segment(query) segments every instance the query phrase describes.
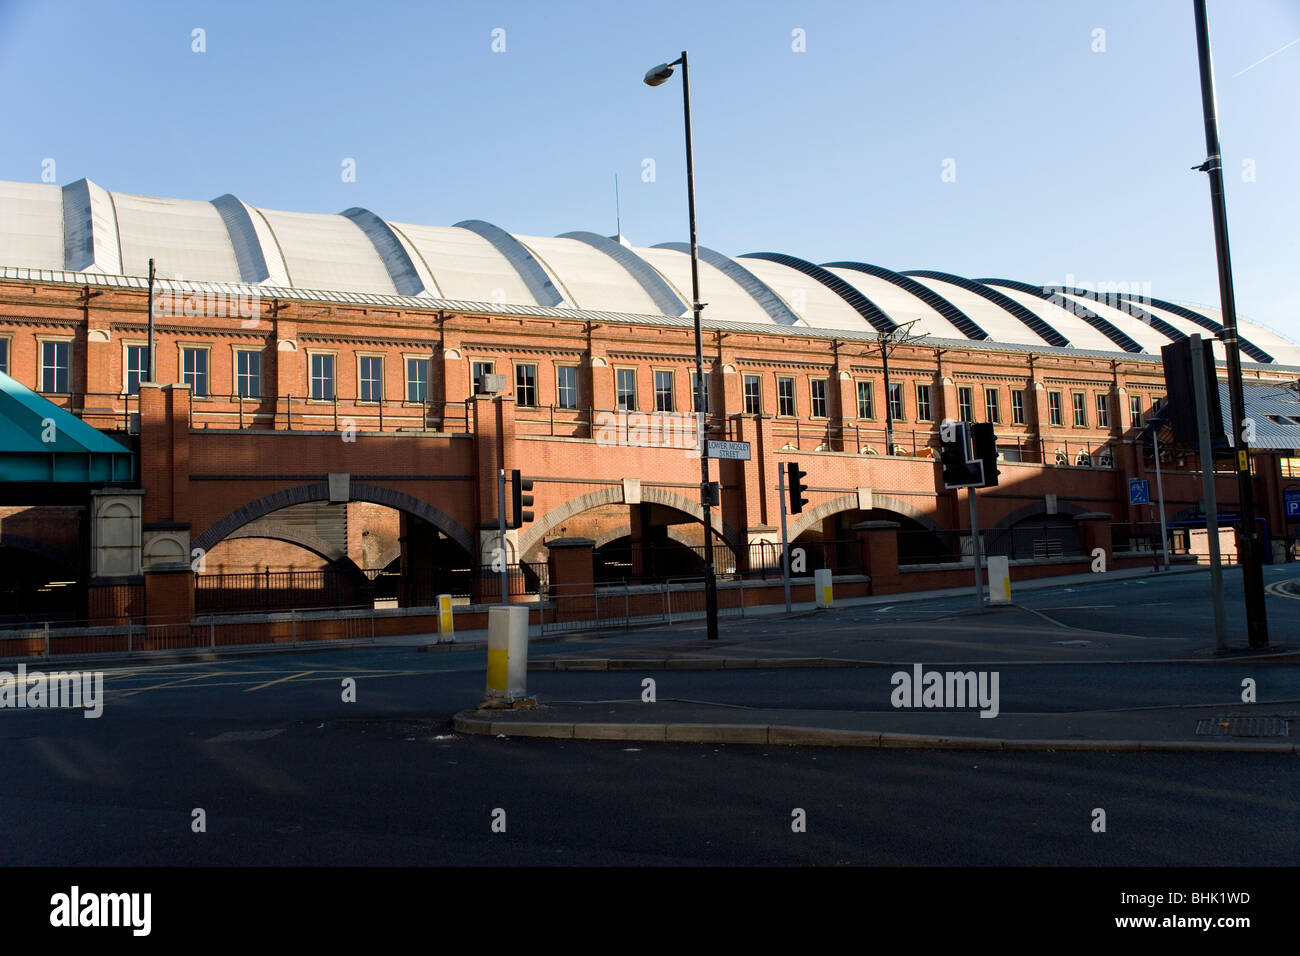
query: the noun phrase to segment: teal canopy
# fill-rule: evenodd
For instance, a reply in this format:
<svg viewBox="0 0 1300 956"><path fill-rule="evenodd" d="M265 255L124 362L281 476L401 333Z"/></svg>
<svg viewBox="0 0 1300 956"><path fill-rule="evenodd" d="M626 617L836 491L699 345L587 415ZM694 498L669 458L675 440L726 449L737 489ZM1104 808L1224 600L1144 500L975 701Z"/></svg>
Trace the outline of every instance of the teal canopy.
<svg viewBox="0 0 1300 956"><path fill-rule="evenodd" d="M0 372L0 482L118 483L131 481L135 476L135 453L5 374Z"/></svg>

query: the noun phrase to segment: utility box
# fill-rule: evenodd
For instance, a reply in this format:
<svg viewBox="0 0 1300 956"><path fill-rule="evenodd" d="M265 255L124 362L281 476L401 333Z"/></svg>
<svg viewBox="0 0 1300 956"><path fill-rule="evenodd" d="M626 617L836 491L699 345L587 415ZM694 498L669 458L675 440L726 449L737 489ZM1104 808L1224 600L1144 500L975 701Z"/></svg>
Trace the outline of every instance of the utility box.
<svg viewBox="0 0 1300 956"><path fill-rule="evenodd" d="M989 582L989 605L1005 605L1011 603L1011 583L1009 573L1009 558L1004 555L991 555L986 557L986 564Z"/></svg>
<svg viewBox="0 0 1300 956"><path fill-rule="evenodd" d="M528 648L528 608L514 605L500 605L489 608L489 628L486 700L512 702L525 698Z"/></svg>
<svg viewBox="0 0 1300 956"><path fill-rule="evenodd" d="M832 571L828 569L816 569L814 573L814 586L816 607L821 608L831 607L833 602Z"/></svg>

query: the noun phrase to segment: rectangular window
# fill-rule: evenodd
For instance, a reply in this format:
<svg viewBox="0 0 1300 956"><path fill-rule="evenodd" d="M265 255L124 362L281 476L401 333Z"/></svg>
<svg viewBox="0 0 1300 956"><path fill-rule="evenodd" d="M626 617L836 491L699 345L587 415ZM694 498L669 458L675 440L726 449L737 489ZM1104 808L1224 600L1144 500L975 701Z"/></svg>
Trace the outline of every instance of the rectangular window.
<svg viewBox="0 0 1300 956"><path fill-rule="evenodd" d="M985 388L986 418L987 422L992 423L1001 423L1000 400L1000 393L998 388Z"/></svg>
<svg viewBox="0 0 1300 956"><path fill-rule="evenodd" d="M672 371L657 370L653 372L654 382L654 405L655 411L664 412L674 411L673 376Z"/></svg>
<svg viewBox="0 0 1300 956"><path fill-rule="evenodd" d="M619 410L635 411L637 407L636 398L636 369L621 368L616 370L616 385L617 405Z"/></svg>
<svg viewBox="0 0 1300 956"><path fill-rule="evenodd" d="M1075 427L1087 427L1086 406L1086 398L1083 393L1075 392L1072 396L1073 423Z"/></svg>
<svg viewBox="0 0 1300 956"><path fill-rule="evenodd" d="M191 386L191 394L195 397L206 397L210 394L208 377L209 369L209 349L199 347L184 347L182 353L183 382Z"/></svg>
<svg viewBox="0 0 1300 956"><path fill-rule="evenodd" d="M927 385L916 385L917 399L917 420L925 422L932 421L931 396L931 386Z"/></svg>
<svg viewBox="0 0 1300 956"><path fill-rule="evenodd" d="M711 373L706 370L704 374L701 391L703 406L701 409L697 404L694 409L697 412L702 411L708 415L711 411L711 393L710 389L711 377ZM696 379L695 372L691 372L691 379L693 383ZM695 395L693 391L693 404L696 400Z"/></svg>
<svg viewBox="0 0 1300 956"><path fill-rule="evenodd" d="M790 417L796 416L796 408L794 384L794 379L789 377L777 377L778 391L778 415Z"/></svg>
<svg viewBox="0 0 1300 956"><path fill-rule="evenodd" d="M331 354L315 353L310 355L311 386L311 399L321 401L333 401L335 397L335 356Z"/></svg>
<svg viewBox="0 0 1300 956"><path fill-rule="evenodd" d="M49 393L67 393L69 388L70 351L71 343L47 341L41 343L41 391Z"/></svg>
<svg viewBox="0 0 1300 956"><path fill-rule="evenodd" d="M959 387L958 392L960 421L965 422L973 422L973 389L970 387Z"/></svg>
<svg viewBox="0 0 1300 956"><path fill-rule="evenodd" d="M558 366L556 370L557 378L557 403L560 408L569 409L576 409L578 402L578 393L577 368L573 366Z"/></svg>
<svg viewBox="0 0 1300 956"><path fill-rule="evenodd" d="M875 419L874 409L873 388L872 383L868 381L858 381L856 385L857 395L857 414L860 419Z"/></svg>
<svg viewBox="0 0 1300 956"><path fill-rule="evenodd" d="M1049 402L1049 423L1054 426L1059 426L1063 425L1063 417L1062 394L1059 392L1050 392L1048 396Z"/></svg>
<svg viewBox="0 0 1300 956"><path fill-rule="evenodd" d="M904 404L902 386L900 383L891 383L889 387L888 400L891 420L895 422L904 420Z"/></svg>
<svg viewBox="0 0 1300 956"><path fill-rule="evenodd" d="M359 361L359 380L358 399L363 402L380 402L383 398L383 359L379 356L360 356Z"/></svg>
<svg viewBox="0 0 1300 956"><path fill-rule="evenodd" d="M743 380L744 409L746 414L755 415L761 414L761 380L759 375L744 375Z"/></svg>
<svg viewBox="0 0 1300 956"><path fill-rule="evenodd" d="M1025 403L1025 390L1021 389L1011 391L1012 405L1013 424L1022 425L1026 424Z"/></svg>
<svg viewBox="0 0 1300 956"><path fill-rule="evenodd" d="M1131 425L1134 427L1139 427L1143 424L1142 419L1143 404L1141 395L1136 394L1131 394L1129 398Z"/></svg>
<svg viewBox="0 0 1300 956"><path fill-rule="evenodd" d="M10 373L9 355L10 347L8 338L0 338L0 372L6 374Z"/></svg>
<svg viewBox="0 0 1300 956"><path fill-rule="evenodd" d="M236 381L237 393L240 397L251 398L257 398L262 396L261 379L261 362L262 356L260 352L246 351L236 351L235 355L236 363Z"/></svg>
<svg viewBox="0 0 1300 956"><path fill-rule="evenodd" d="M537 366L533 364L520 364L515 366L515 390L516 406L521 407L537 407Z"/></svg>
<svg viewBox="0 0 1300 956"><path fill-rule="evenodd" d="M815 379L810 381L811 413L813 417L828 418L828 404L827 400L828 380L822 379Z"/></svg>
<svg viewBox="0 0 1300 956"><path fill-rule="evenodd" d="M471 366L472 376L472 392L479 395L483 376L489 374L493 374L494 364L492 361L474 361Z"/></svg>
<svg viewBox="0 0 1300 956"><path fill-rule="evenodd" d="M407 402L424 404L428 398L428 390L430 366L430 360L426 358L406 358L406 384Z"/></svg>
<svg viewBox="0 0 1300 956"><path fill-rule="evenodd" d="M144 345L128 345L126 349L125 390L128 395L138 395L140 388L140 383L148 378L147 362L148 358L148 347Z"/></svg>
<svg viewBox="0 0 1300 956"><path fill-rule="evenodd" d="M1105 428L1109 427L1109 397L1107 393L1099 393L1095 395L1096 401L1096 420L1098 428Z"/></svg>

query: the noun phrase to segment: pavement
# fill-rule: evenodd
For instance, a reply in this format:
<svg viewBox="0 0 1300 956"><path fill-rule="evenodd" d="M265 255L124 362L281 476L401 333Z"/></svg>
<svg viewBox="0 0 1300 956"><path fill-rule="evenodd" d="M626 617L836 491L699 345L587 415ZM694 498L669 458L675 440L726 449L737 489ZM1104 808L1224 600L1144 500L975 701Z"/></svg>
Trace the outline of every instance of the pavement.
<svg viewBox="0 0 1300 956"><path fill-rule="evenodd" d="M1218 703L1107 708L1099 685L1097 707L1071 712L1002 712L985 719L977 709L910 707L889 710L879 692L872 701L878 709L830 709L752 706L683 699L562 701L530 698L467 709L456 715L453 725L462 733L506 737L882 748L1243 752L1299 753L1291 728L1300 727L1300 645L1300 605L1288 574L1278 569L1268 597L1273 641L1266 651L1253 651L1237 636L1226 649L1216 649L1195 596L1206 594L1200 577L1149 574L1058 583L1050 594L1023 593L1017 604L975 610L970 596L901 596L787 616L721 621L719 640L706 641L701 622L631 633L581 635L532 649L529 671L627 671L648 674L688 670L897 667L909 675L917 664L925 670L994 672L999 666L1061 667L1108 664L1118 668L1157 664L1189 668L1219 668L1227 689ZM1242 703L1238 689L1243 677L1252 677L1276 692L1253 703ZM1084 621L1114 607L1105 628L1066 621ZM1098 602L1051 606L1061 600Z"/></svg>

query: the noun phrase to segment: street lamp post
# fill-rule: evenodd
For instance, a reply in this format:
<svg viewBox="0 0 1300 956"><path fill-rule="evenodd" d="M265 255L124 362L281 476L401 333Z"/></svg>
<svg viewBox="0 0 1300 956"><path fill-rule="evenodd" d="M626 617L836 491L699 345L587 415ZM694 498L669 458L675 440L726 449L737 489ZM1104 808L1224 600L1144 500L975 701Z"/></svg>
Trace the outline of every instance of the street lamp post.
<svg viewBox="0 0 1300 956"><path fill-rule="evenodd" d="M707 447L705 400L707 394L704 376L701 316L703 305L700 300L695 195L694 185L688 61L687 52L683 51L677 60L654 67L645 74L644 81L649 86L659 86L671 77L674 67L680 64L682 69L691 261L692 290L696 360L695 403L697 418L697 434L700 445L701 477L700 491L704 525L707 634L709 641L718 639L718 609L717 586L713 550L710 481Z"/></svg>

